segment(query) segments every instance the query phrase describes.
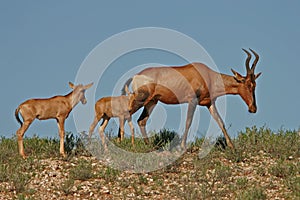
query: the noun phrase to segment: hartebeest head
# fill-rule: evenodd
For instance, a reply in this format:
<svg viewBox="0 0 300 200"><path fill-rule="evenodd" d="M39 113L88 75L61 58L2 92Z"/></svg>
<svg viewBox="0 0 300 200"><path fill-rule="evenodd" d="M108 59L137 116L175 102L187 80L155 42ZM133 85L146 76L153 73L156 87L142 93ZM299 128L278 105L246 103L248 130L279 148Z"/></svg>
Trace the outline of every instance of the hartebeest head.
<svg viewBox="0 0 300 200"><path fill-rule="evenodd" d="M85 97L85 90L86 90L92 86L94 84L92 83L91 83L87 85L81 85L83 84L77 85L72 84L74 83L69 82L69 86L73 89L72 104L77 104L80 100L82 104L86 104L87 102L87 101Z"/></svg>
<svg viewBox="0 0 300 200"><path fill-rule="evenodd" d="M254 51L251 48L250 51L255 55L255 59L253 63L251 68L250 69L249 63L251 59L251 55L247 50L243 49L243 51L247 54L247 58L245 63L246 67L247 74L245 77L239 74L239 73L232 69L230 70L233 72L235 80L239 83L238 88L238 92L242 98L246 103L248 107L249 112L254 113L255 113L257 109L255 95L256 80L261 74L261 72L257 74L254 73L256 65L259 59L259 55Z"/></svg>

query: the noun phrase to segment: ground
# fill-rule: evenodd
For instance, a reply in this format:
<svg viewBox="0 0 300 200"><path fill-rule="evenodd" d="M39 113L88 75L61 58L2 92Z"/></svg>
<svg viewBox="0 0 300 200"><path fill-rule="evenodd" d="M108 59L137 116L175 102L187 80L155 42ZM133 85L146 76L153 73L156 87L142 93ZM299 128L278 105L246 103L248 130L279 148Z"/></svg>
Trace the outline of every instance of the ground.
<svg viewBox="0 0 300 200"><path fill-rule="evenodd" d="M224 149L216 147L203 158L199 158L199 153L201 149L201 145L197 143L190 145L189 149L176 160L169 165L155 171L140 173L135 173L127 170L119 170L107 165L107 161L102 161L87 153L70 153L68 158L60 158L58 154L39 156L32 151L35 156L31 156L26 160L15 158L9 161L2 160L0 178L0 199L300 199L300 168L299 135L293 132L281 134L265 133L266 129L258 130L249 129L235 140L236 150ZM167 150L157 154L166 155ZM3 139L1 145L9 143ZM286 150L283 145L287 145L291 148Z"/></svg>

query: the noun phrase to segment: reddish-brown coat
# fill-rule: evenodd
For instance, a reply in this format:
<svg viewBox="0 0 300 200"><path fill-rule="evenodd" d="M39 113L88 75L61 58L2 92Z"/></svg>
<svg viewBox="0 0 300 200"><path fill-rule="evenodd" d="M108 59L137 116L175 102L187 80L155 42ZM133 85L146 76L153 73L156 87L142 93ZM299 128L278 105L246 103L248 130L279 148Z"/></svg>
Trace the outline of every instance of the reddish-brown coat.
<svg viewBox="0 0 300 200"><path fill-rule="evenodd" d="M244 77L232 69L234 76L219 73L212 70L204 64L200 63L193 63L178 67L156 67L148 68L143 70L127 81L124 87L129 85L131 81L134 94L130 101L130 108L131 114L135 113L139 108L144 107L144 109L138 120L139 125L146 142L148 142L145 126L150 114L158 101L168 104L173 104L188 103L188 110L185 131L183 135L183 139L181 144L182 148L186 148L186 141L189 128L192 120L196 105L206 106L222 130L226 139L228 146L234 148L229 136L228 135L223 122L215 106L215 100L220 96L228 94L240 95L247 105L250 113L255 113L257 109L255 98L255 89L256 85L255 81L261 73L255 75L254 70L259 58L257 53L250 49L251 52L255 55L255 59L252 65L252 69L248 66L252 55L247 51L243 49L247 54L246 65L247 75Z"/></svg>

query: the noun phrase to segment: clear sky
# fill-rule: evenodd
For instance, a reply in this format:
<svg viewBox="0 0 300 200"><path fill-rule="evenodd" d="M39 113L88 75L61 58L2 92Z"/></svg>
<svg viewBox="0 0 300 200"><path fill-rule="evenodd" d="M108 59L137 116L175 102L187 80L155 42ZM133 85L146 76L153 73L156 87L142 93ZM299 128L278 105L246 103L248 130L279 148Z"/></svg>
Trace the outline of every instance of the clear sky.
<svg viewBox="0 0 300 200"><path fill-rule="evenodd" d="M230 67L245 75L245 53L240 49L245 48L251 48L257 51L261 58L256 68L256 72L262 72L262 76L257 81L257 88L256 93L258 110L257 114L250 114L246 105L239 96L228 96L226 103L227 111L225 121L231 135L235 135L246 127L257 126L266 126L274 130L282 128L289 129L296 129L300 127L299 113L300 103L299 80L300 68L299 60L300 46L300 2L295 0L285 1L272 0L260 1L149 1L80 1L76 0L68 1L22 1L8 0L1 1L0 12L0 65L1 69L0 78L1 95L0 114L0 136L13 136L19 125L14 117L14 111L18 105L29 98L48 97L69 92L68 81L74 81L81 64L91 51L100 43L112 36L121 32L135 28L150 27L161 27L178 31L192 38L204 47L222 73L231 74ZM116 82L127 72L136 66L151 63L160 63L166 65L183 65L184 61L175 56L148 50L126 54L115 61L103 76L105 81L100 81L97 87L95 98L111 95ZM41 122L36 120L25 135L30 136L36 134L41 136L56 137L58 132L55 120ZM198 133L204 133L209 115L207 110L198 108L197 112L202 113ZM180 119L176 114L167 114L168 118L166 128L175 129ZM72 114L66 122L66 131L76 132ZM166 106L167 110L177 109L177 106ZM158 107L157 112L166 108L162 105ZM84 109L83 105L78 105L77 109Z"/></svg>

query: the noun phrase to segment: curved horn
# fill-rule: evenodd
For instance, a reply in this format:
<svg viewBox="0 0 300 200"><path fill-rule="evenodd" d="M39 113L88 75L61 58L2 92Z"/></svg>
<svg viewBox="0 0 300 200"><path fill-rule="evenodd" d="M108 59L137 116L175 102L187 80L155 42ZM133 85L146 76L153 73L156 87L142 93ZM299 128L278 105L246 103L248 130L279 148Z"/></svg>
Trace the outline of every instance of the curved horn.
<svg viewBox="0 0 300 200"><path fill-rule="evenodd" d="M259 56L254 50L250 49L251 52L255 55L255 59L253 63L251 69L251 71L254 75L254 71L257 63L259 59Z"/></svg>
<svg viewBox="0 0 300 200"><path fill-rule="evenodd" d="M251 72L251 70L249 66L249 63L251 59L251 55L247 50L243 49L242 49L247 55L248 56L245 62L247 73L248 74L252 73Z"/></svg>

